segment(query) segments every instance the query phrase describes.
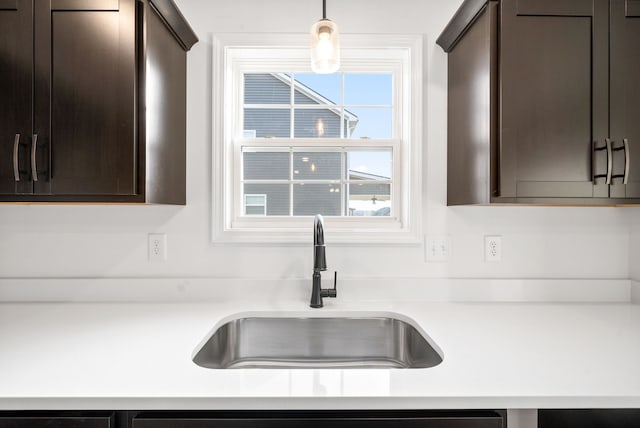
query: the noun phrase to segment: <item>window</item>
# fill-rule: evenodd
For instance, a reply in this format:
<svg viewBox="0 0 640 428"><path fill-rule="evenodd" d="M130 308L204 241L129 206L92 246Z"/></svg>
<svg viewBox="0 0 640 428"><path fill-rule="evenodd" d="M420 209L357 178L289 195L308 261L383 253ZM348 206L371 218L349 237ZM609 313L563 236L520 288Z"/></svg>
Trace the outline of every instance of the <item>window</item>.
<svg viewBox="0 0 640 428"><path fill-rule="evenodd" d="M214 197L214 240L287 242L308 239L306 230L311 217L319 213L324 215L327 226L343 242L401 242L416 241L420 215L421 174L419 113L421 101L420 39L415 37L345 39L340 72L328 75L310 74L306 38L260 35L255 41L233 40L234 36L219 36L216 57L223 67L214 90L214 148ZM289 39L290 48L280 40L270 45L268 38Z"/></svg>
<svg viewBox="0 0 640 428"><path fill-rule="evenodd" d="M267 194L244 194L245 201L244 206L244 215L266 215L267 211Z"/></svg>

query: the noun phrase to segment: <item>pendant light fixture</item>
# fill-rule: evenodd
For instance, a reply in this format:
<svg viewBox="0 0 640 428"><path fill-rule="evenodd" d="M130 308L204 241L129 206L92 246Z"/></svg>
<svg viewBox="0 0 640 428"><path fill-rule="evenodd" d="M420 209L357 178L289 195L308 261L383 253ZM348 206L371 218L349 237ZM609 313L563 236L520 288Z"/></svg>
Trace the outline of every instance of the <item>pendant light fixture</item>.
<svg viewBox="0 0 640 428"><path fill-rule="evenodd" d="M314 73L327 74L335 72L340 68L340 49L338 25L326 18L326 0L323 0L323 16L321 20L312 25L310 32L311 36L311 67Z"/></svg>

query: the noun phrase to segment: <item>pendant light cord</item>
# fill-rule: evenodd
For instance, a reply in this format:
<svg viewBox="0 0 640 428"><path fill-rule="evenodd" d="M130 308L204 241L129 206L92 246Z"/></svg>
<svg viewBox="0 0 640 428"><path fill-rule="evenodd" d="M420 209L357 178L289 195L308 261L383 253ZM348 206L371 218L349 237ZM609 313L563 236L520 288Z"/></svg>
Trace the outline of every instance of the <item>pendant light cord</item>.
<svg viewBox="0 0 640 428"><path fill-rule="evenodd" d="M324 20L328 19L326 17L326 0L323 0L323 20Z"/></svg>

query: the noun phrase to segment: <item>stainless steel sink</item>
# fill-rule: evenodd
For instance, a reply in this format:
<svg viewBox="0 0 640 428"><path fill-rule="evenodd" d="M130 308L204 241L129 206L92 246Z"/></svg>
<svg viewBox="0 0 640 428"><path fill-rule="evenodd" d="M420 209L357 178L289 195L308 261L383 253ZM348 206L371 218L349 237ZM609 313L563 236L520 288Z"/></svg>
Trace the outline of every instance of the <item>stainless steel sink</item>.
<svg viewBox="0 0 640 428"><path fill-rule="evenodd" d="M333 317L268 317L254 316L238 318L227 322L217 328L194 354L193 361L201 367L217 369L246 368L426 368L438 365L443 359L442 353L428 337L407 321L385 315L381 316Z"/></svg>

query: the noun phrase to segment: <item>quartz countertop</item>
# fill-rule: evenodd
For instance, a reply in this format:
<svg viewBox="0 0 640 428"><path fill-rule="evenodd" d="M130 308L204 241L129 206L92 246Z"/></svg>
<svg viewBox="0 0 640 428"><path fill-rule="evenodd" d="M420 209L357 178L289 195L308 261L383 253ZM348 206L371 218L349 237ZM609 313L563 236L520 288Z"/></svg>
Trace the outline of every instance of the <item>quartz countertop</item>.
<svg viewBox="0 0 640 428"><path fill-rule="evenodd" d="M398 301L361 303L327 299L323 309L312 309L302 300L255 301L237 299L221 302L183 303L0 303L0 410L55 409L137 409L362 409L543 408L640 407L640 305L625 303L521 303ZM197 346L227 319L242 315L303 316L398 314L411 319L443 350L444 360L438 366L426 369L244 369L216 370L199 367L190 360Z"/></svg>

